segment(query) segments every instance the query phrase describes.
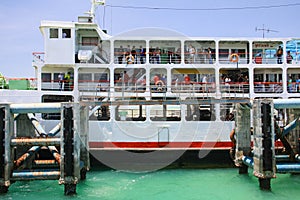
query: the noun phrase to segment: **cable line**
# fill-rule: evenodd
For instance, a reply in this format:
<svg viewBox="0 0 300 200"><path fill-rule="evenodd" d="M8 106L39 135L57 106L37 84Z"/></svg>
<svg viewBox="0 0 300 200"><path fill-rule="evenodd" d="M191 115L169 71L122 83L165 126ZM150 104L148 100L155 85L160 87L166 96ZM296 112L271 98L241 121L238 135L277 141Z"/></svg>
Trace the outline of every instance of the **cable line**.
<svg viewBox="0 0 300 200"><path fill-rule="evenodd" d="M230 7L212 8L183 8L165 7L157 7L139 6L132 6L114 5L105 5L112 8L137 9L141 9L156 10L166 10L185 11L213 11L232 10L243 10L260 9L264 9L279 8L286 7L299 6L300 4L300 3L291 3L293 4L289 4L271 5L254 6L236 7Z"/></svg>

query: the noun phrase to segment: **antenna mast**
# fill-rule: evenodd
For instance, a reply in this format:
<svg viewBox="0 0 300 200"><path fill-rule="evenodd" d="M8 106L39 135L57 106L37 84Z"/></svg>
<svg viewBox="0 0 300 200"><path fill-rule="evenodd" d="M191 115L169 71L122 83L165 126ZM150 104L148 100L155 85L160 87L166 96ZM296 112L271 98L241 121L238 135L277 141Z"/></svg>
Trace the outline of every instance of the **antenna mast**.
<svg viewBox="0 0 300 200"><path fill-rule="evenodd" d="M88 13L91 18L92 16L92 20L94 23L95 15L95 11L99 4L100 5L105 5L105 1L107 0L91 0L91 7L90 11L87 12L87 15Z"/></svg>
<svg viewBox="0 0 300 200"><path fill-rule="evenodd" d="M265 28L264 23L262 28L257 28L256 26L255 31L262 31L263 33L263 39L265 36L265 32L268 32L266 33L271 32L280 32L278 31Z"/></svg>

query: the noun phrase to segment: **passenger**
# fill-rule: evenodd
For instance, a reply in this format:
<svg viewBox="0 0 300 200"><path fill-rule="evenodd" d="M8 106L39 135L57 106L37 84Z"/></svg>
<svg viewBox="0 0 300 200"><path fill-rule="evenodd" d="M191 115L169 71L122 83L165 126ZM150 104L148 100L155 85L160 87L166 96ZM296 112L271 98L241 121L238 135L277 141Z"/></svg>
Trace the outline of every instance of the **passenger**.
<svg viewBox="0 0 300 200"><path fill-rule="evenodd" d="M207 50L207 58L209 62L209 64L213 64L212 54L211 56L212 53L211 50L210 46Z"/></svg>
<svg viewBox="0 0 300 200"><path fill-rule="evenodd" d="M122 64L123 63L123 59L125 52L125 51L122 45L121 45L118 51L118 64Z"/></svg>
<svg viewBox="0 0 300 200"><path fill-rule="evenodd" d="M181 48L179 48L176 50L175 57L175 62L176 64L180 64L181 60Z"/></svg>
<svg viewBox="0 0 300 200"><path fill-rule="evenodd" d="M132 55L134 59L133 60L133 64L136 63L137 59L136 61L137 57L137 55L135 46L133 46L131 51L131 55Z"/></svg>
<svg viewBox="0 0 300 200"><path fill-rule="evenodd" d="M287 64L292 64L293 57L290 53L290 51L287 51L287 55L286 58Z"/></svg>
<svg viewBox="0 0 300 200"><path fill-rule="evenodd" d="M293 92L293 81L291 76L289 76L288 85L288 92L290 92L288 93Z"/></svg>
<svg viewBox="0 0 300 200"><path fill-rule="evenodd" d="M159 48L158 47L154 50L153 55L154 53L153 57L154 61L153 59L153 63L155 63L154 60L156 61L156 64L160 64L161 58L161 52Z"/></svg>
<svg viewBox="0 0 300 200"><path fill-rule="evenodd" d="M153 78L154 84L157 84L158 81L160 81L160 77L157 75L156 74Z"/></svg>
<svg viewBox="0 0 300 200"><path fill-rule="evenodd" d="M231 78L229 76L225 76L224 83L225 81L225 87L228 92L230 88L230 86Z"/></svg>
<svg viewBox="0 0 300 200"><path fill-rule="evenodd" d="M142 46L140 46L139 53L140 59L140 63L143 64L144 64L146 59L145 54L146 56L145 51Z"/></svg>
<svg viewBox="0 0 300 200"><path fill-rule="evenodd" d="M282 60L283 50L281 46L279 46L276 53L277 59L277 64L282 64Z"/></svg>
<svg viewBox="0 0 300 200"><path fill-rule="evenodd" d="M124 83L127 87L128 86L129 80L130 79L127 73L127 71L124 71L124 75L123 73L124 77Z"/></svg>
<svg viewBox="0 0 300 200"><path fill-rule="evenodd" d="M69 73L65 74L64 79L64 90L66 91L70 91L71 90L70 85L71 76L71 72L67 72Z"/></svg>
<svg viewBox="0 0 300 200"><path fill-rule="evenodd" d="M230 150L230 156L232 160L235 160L236 143L235 134L235 129L232 129L231 133L230 131L230 137L232 144L232 148Z"/></svg>
<svg viewBox="0 0 300 200"><path fill-rule="evenodd" d="M58 75L59 89L61 92L63 88L64 77L64 74L62 72Z"/></svg>
<svg viewBox="0 0 300 200"><path fill-rule="evenodd" d="M184 78L184 82L187 86L188 85L192 82L191 81L190 77L186 74Z"/></svg>
<svg viewBox="0 0 300 200"><path fill-rule="evenodd" d="M189 55L189 63L194 63L195 61L195 55L196 51L194 47L191 45L190 44L188 49Z"/></svg>
<svg viewBox="0 0 300 200"><path fill-rule="evenodd" d="M296 80L296 90L299 94L300 90L300 80L299 75Z"/></svg>
<svg viewBox="0 0 300 200"><path fill-rule="evenodd" d="M225 121L234 121L234 114L233 113L229 113L229 115L228 113L225 119Z"/></svg>
<svg viewBox="0 0 300 200"><path fill-rule="evenodd" d="M202 78L202 82L201 80L202 84L202 87L203 85L202 90L206 92L207 90L207 84L208 80L207 82L207 77L205 73Z"/></svg>
<svg viewBox="0 0 300 200"><path fill-rule="evenodd" d="M146 76L144 75L142 79L137 83L139 85L139 89L141 90L145 90L146 88Z"/></svg>

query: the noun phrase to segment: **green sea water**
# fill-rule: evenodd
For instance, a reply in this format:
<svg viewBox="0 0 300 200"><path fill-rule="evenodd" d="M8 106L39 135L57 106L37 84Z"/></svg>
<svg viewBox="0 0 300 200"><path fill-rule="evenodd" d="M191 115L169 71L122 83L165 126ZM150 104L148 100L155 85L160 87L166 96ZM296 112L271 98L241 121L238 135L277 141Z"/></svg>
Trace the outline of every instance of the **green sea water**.
<svg viewBox="0 0 300 200"><path fill-rule="evenodd" d="M238 174L238 169L228 168L224 169L169 169L161 170L149 173L129 173L112 170L92 170L87 173L87 179L80 182L77 186L77 194L73 196L64 196L64 185L59 185L57 180L33 181L16 182L9 187L8 193L0 195L1 200L13 199L24 200L57 199L90 199L113 200L159 200L161 199L166 200L173 199L194 200L203 199L212 200L216 199L221 200L231 200L236 199L251 200L270 199L274 200L281 199L295 199L299 198L300 192L300 175L282 174L277 174L277 178L271 180L271 191L263 191L259 189L258 179L252 175L252 170L249 170L249 174L243 175Z"/></svg>

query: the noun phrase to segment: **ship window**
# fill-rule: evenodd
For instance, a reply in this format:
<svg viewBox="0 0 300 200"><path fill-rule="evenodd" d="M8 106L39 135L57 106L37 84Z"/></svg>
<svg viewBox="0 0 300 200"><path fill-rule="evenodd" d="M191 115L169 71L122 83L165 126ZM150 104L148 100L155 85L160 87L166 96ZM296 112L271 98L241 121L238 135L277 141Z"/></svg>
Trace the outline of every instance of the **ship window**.
<svg viewBox="0 0 300 200"><path fill-rule="evenodd" d="M82 46L97 46L98 44L98 39L99 41L98 37L82 37Z"/></svg>
<svg viewBox="0 0 300 200"><path fill-rule="evenodd" d="M249 93L249 73L248 69L244 68L238 68L240 69L234 68L221 68L219 72L220 78L220 89L222 92L235 93Z"/></svg>
<svg viewBox="0 0 300 200"><path fill-rule="evenodd" d="M79 73L78 78L79 76L79 82L84 81L92 81L92 74L90 73Z"/></svg>
<svg viewBox="0 0 300 200"><path fill-rule="evenodd" d="M214 121L215 119L215 108L214 104L209 104L202 102L204 103L200 102L206 99L193 99L187 98L187 100L192 101L194 101L194 103L190 104L187 105L186 114L186 120L189 121Z"/></svg>
<svg viewBox="0 0 300 200"><path fill-rule="evenodd" d="M248 56L250 46L248 41L220 41L219 44L219 62L222 64L230 64L231 62L229 56L232 54L238 54L239 58L239 64L248 64L249 62L249 54Z"/></svg>
<svg viewBox="0 0 300 200"><path fill-rule="evenodd" d="M126 68L124 71L124 68L116 68L114 72L114 84L115 91L120 92L120 91L129 92L144 92L146 88L146 70L143 68Z"/></svg>
<svg viewBox="0 0 300 200"><path fill-rule="evenodd" d="M153 121L180 121L181 119L180 105L155 105L151 106L150 115L150 119Z"/></svg>
<svg viewBox="0 0 300 200"><path fill-rule="evenodd" d="M171 72L171 88L172 92L184 92L189 93L210 92L215 92L215 71L214 69L206 68L193 68L187 69L189 68L182 69L178 68L174 68Z"/></svg>
<svg viewBox="0 0 300 200"><path fill-rule="evenodd" d="M95 73L94 76L94 80L97 81L108 81L109 79L107 78L109 78L107 73Z"/></svg>
<svg viewBox="0 0 300 200"><path fill-rule="evenodd" d="M95 120L102 121L109 121L110 119L110 107L105 105L97 105L95 106L89 106L89 120L90 120L97 121ZM97 99L100 101L101 101L105 98L99 98L101 99Z"/></svg>
<svg viewBox="0 0 300 200"><path fill-rule="evenodd" d="M254 86L254 92L257 93L281 93L283 92L282 77L282 71L281 69L269 68L271 69L261 68L257 68L255 69L254 70L254 80L253 84Z"/></svg>
<svg viewBox="0 0 300 200"><path fill-rule="evenodd" d="M300 69L298 68L289 68L287 71L287 82L288 80L287 89L288 93L298 93L299 95L300 89L300 84L299 86L300 76ZM282 78L282 77L283 76L279 77Z"/></svg>
<svg viewBox="0 0 300 200"><path fill-rule="evenodd" d="M180 41L172 40L153 40L149 42L150 47L149 52L149 62L153 64L179 64L181 61L181 43Z"/></svg>
<svg viewBox="0 0 300 200"><path fill-rule="evenodd" d="M254 41L253 44L253 48L252 53L254 57L254 62L257 64L277 64L277 58L276 53L279 46L283 47L283 45L282 41ZM257 58L255 61L255 59L258 55L259 59L257 63Z"/></svg>
<svg viewBox="0 0 300 200"><path fill-rule="evenodd" d="M184 45L185 49L184 48L185 63L207 64L213 64L215 61L215 42L213 41L196 41L190 40L192 41L185 41Z"/></svg>
<svg viewBox="0 0 300 200"><path fill-rule="evenodd" d="M223 121L234 121L234 104L230 103L225 103L227 104L221 104L220 107L220 119Z"/></svg>
<svg viewBox="0 0 300 200"><path fill-rule="evenodd" d="M117 106L115 111L116 121L145 121L146 119L146 106L144 105L121 105ZM146 99L142 98L137 98L133 97L135 98L129 98L128 101L136 101L140 100L144 101Z"/></svg>
<svg viewBox="0 0 300 200"><path fill-rule="evenodd" d="M114 63L117 64L145 64L146 62L146 42L142 40L118 40L114 41Z"/></svg>
<svg viewBox="0 0 300 200"><path fill-rule="evenodd" d="M62 38L71 38L71 29L62 29Z"/></svg>
<svg viewBox="0 0 300 200"><path fill-rule="evenodd" d="M42 82L51 82L51 73L42 73Z"/></svg>
<svg viewBox="0 0 300 200"><path fill-rule="evenodd" d="M58 38L58 29L56 28L50 28L50 38Z"/></svg>
<svg viewBox="0 0 300 200"><path fill-rule="evenodd" d="M151 105L150 108L150 119L153 121L181 121L181 105ZM168 101L177 101L176 98L166 98L156 97L158 98L153 97L152 100L163 101L167 102Z"/></svg>

